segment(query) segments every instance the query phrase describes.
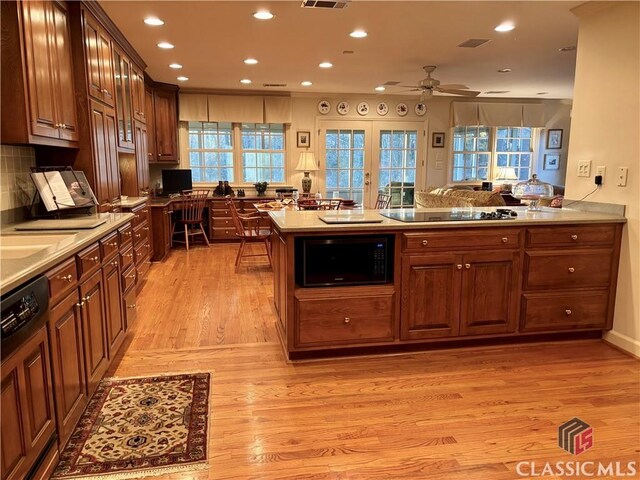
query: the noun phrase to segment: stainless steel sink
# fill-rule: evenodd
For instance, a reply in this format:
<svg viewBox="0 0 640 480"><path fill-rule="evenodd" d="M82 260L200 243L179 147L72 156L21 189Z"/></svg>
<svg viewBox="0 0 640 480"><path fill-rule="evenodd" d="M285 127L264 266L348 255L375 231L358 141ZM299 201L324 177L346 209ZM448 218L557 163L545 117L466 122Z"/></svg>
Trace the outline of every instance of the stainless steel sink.
<svg viewBox="0 0 640 480"><path fill-rule="evenodd" d="M13 234L0 236L0 259L18 259L28 257L55 245L60 244L66 241L71 241L75 237L75 233L66 232L58 234L53 233L43 234Z"/></svg>

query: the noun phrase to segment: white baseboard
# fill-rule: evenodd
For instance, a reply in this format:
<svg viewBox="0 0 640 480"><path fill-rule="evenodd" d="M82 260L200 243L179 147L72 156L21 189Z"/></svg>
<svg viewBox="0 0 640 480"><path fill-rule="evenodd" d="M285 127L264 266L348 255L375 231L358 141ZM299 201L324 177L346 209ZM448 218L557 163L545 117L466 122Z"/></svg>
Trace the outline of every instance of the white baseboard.
<svg viewBox="0 0 640 480"><path fill-rule="evenodd" d="M638 358L640 358L640 341L612 330L604 334L603 339L607 342L629 353Z"/></svg>

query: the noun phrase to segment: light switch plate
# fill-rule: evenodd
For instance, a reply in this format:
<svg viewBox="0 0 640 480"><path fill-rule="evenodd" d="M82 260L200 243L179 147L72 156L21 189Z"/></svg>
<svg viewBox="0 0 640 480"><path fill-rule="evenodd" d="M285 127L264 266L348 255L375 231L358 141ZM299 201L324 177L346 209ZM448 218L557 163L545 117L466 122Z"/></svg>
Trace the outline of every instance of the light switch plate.
<svg viewBox="0 0 640 480"><path fill-rule="evenodd" d="M441 161L436 161L435 164L435 169L438 170L442 170L443 168L443 162Z"/></svg>
<svg viewBox="0 0 640 480"><path fill-rule="evenodd" d="M590 160L586 160L584 161L579 161L578 164L578 169L577 176L580 177L590 177L591 162Z"/></svg>
<svg viewBox="0 0 640 480"><path fill-rule="evenodd" d="M617 172L617 186L623 187L627 186L628 172L628 167L618 167Z"/></svg>

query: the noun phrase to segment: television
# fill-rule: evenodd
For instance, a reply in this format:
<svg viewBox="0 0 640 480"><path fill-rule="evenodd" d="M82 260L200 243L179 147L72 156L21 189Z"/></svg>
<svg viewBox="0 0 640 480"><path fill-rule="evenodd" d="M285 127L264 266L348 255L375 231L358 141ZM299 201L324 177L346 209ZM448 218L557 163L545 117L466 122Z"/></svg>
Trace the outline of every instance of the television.
<svg viewBox="0 0 640 480"><path fill-rule="evenodd" d="M167 195L179 193L184 190L190 190L193 188L192 183L192 173L191 169L163 169L162 172L163 195Z"/></svg>

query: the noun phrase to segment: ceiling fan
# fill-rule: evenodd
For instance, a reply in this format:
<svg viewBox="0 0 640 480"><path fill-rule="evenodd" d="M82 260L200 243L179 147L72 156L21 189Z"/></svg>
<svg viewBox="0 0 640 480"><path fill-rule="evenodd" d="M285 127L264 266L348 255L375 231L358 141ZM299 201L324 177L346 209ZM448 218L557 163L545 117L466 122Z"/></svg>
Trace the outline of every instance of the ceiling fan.
<svg viewBox="0 0 640 480"><path fill-rule="evenodd" d="M423 66L423 69L426 73L427 77L420 81L418 85L400 85L398 86L409 88L413 91L422 91L421 99L430 98L432 97L434 91L448 94L465 96L470 97L477 97L481 92L469 90L470 89L466 85L458 84L451 84L441 85L439 80L431 77L431 73L437 68L433 65Z"/></svg>

